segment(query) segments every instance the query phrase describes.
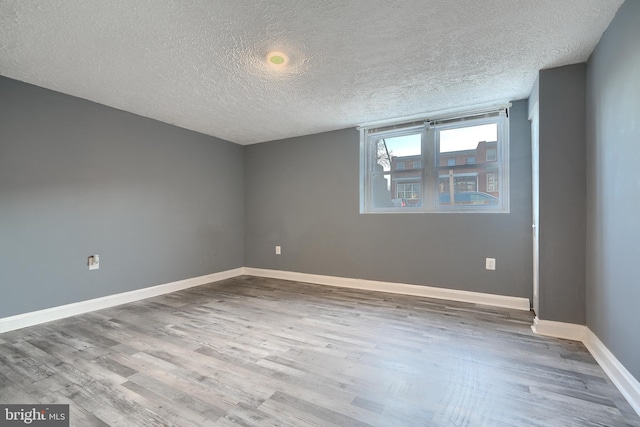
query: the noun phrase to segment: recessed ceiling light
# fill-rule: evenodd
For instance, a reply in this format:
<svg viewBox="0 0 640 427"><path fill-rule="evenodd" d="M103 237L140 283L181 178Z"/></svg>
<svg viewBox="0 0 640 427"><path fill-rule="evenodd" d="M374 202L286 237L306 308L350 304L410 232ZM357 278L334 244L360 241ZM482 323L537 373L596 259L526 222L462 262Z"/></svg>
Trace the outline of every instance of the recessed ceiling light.
<svg viewBox="0 0 640 427"><path fill-rule="evenodd" d="M282 68L286 66L289 60L288 56L284 52L278 51L272 51L267 54L266 58L268 65L274 68Z"/></svg>

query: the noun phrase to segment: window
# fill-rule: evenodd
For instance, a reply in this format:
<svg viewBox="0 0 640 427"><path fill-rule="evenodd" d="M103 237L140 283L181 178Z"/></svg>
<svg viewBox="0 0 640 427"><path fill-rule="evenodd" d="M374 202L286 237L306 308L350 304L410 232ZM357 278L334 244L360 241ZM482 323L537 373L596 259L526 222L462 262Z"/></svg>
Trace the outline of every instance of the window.
<svg viewBox="0 0 640 427"><path fill-rule="evenodd" d="M493 193L498 191L498 174L494 172L489 172L491 173L487 173L487 182L486 191L489 192Z"/></svg>
<svg viewBox="0 0 640 427"><path fill-rule="evenodd" d="M420 199L420 183L397 183L396 186L396 194L398 199Z"/></svg>
<svg viewBox="0 0 640 427"><path fill-rule="evenodd" d="M477 173L473 173L469 174L453 174L453 183L455 192L459 192L478 191L478 178ZM439 185L440 193L446 193L450 192L450 178L446 175L440 175L439 180Z"/></svg>
<svg viewBox="0 0 640 427"><path fill-rule="evenodd" d="M424 212L509 212L508 187L508 118L503 110L461 118L424 121L378 128L361 128L361 160L360 213Z"/></svg>
<svg viewBox="0 0 640 427"><path fill-rule="evenodd" d="M486 151L486 161L488 162L492 162L497 160L497 152L495 148L487 148Z"/></svg>

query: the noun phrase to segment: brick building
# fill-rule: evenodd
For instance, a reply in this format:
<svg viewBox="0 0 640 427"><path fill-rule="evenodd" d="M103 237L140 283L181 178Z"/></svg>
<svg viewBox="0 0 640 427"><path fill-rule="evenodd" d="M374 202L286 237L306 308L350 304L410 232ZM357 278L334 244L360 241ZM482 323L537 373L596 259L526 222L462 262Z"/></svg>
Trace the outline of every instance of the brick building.
<svg viewBox="0 0 640 427"><path fill-rule="evenodd" d="M475 149L439 153L437 160L438 186L438 193L442 195L450 195L451 184L455 193L461 193L476 192L485 193L495 197L499 197L499 178L497 141L480 141ZM423 166L421 156L417 155L410 156L395 156L391 158L391 180L390 187L391 197L406 206L417 206L421 203ZM444 196L441 196L439 201L450 200Z"/></svg>

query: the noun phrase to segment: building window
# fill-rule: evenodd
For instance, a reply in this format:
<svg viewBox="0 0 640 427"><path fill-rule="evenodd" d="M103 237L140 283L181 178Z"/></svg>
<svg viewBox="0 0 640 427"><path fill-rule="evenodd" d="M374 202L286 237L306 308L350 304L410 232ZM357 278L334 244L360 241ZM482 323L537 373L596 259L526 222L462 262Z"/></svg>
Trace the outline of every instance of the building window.
<svg viewBox="0 0 640 427"><path fill-rule="evenodd" d="M486 161L488 162L492 162L497 160L497 152L495 148L488 148L486 151Z"/></svg>
<svg viewBox="0 0 640 427"><path fill-rule="evenodd" d="M508 187L508 161L509 157L508 118L503 110L457 119L437 119L387 127L361 128L361 164L360 213L427 212L509 212ZM456 164L457 156L465 160L465 164ZM405 164L412 168L405 170Z"/></svg>
<svg viewBox="0 0 640 427"><path fill-rule="evenodd" d="M478 191L478 173L472 173L470 174L461 174L453 175L453 180L454 192L474 192ZM451 181L447 175L441 175L439 178L439 187L440 193L449 193L450 189Z"/></svg>
<svg viewBox="0 0 640 427"><path fill-rule="evenodd" d="M397 183L396 186L396 194L398 199L411 199L415 200L420 198L421 193L420 188L420 183Z"/></svg>
<svg viewBox="0 0 640 427"><path fill-rule="evenodd" d="M498 174L494 172L490 172L492 173L487 173L486 178L487 176L487 186L486 191L491 193L496 192L498 192Z"/></svg>

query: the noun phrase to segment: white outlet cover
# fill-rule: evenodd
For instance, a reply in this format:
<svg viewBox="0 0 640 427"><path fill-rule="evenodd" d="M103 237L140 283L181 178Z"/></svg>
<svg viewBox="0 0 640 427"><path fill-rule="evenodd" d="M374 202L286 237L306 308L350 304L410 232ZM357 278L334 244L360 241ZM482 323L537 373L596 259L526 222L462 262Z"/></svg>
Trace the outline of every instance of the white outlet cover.
<svg viewBox="0 0 640 427"><path fill-rule="evenodd" d="M495 270L496 268L496 259L494 258L486 258L486 269L489 270Z"/></svg>
<svg viewBox="0 0 640 427"><path fill-rule="evenodd" d="M89 270L95 270L99 269L99 255L93 255L88 257L88 264Z"/></svg>
<svg viewBox="0 0 640 427"><path fill-rule="evenodd" d="M275 246L275 253L278 255L282 254L281 253L281 246Z"/></svg>

